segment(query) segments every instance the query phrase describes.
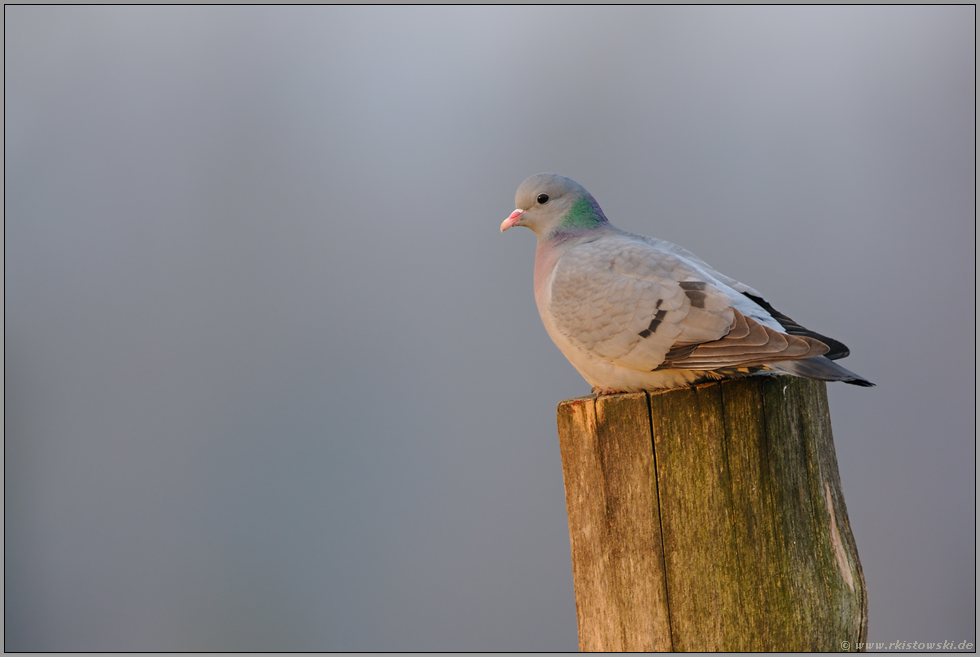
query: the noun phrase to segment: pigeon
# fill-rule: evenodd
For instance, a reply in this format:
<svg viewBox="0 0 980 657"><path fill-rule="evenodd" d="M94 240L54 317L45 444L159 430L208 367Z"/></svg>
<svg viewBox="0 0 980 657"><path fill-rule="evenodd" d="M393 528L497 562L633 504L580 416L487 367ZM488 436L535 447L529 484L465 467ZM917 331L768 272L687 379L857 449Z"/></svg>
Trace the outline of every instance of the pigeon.
<svg viewBox="0 0 980 657"><path fill-rule="evenodd" d="M626 232L611 225L593 196L574 180L556 174L544 173L531 176L516 190L516 210L500 225L501 232L515 226L526 226L538 236L534 272L534 294L540 316L551 339L598 394L679 388L714 380L766 374L785 374L826 381L840 381L864 387L875 384L833 362L850 354L841 342L809 330L778 311L756 290L716 271L691 252L669 242Z"/></svg>

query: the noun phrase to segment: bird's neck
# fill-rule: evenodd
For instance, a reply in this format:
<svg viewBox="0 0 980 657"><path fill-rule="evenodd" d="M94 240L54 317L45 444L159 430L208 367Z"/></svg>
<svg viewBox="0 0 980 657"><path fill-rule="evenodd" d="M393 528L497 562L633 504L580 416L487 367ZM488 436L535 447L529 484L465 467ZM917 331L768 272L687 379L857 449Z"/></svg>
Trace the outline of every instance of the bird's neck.
<svg viewBox="0 0 980 657"><path fill-rule="evenodd" d="M554 238L566 234L576 234L601 228L608 225L608 221L595 199L590 195L586 194L575 201L558 222L554 232L549 237Z"/></svg>
<svg viewBox="0 0 980 657"><path fill-rule="evenodd" d="M586 194L575 201L557 223L553 230L545 234L539 233L535 263L534 282L536 295L542 289L561 256L577 245L596 240L608 233L617 230L608 221L595 199L590 195Z"/></svg>

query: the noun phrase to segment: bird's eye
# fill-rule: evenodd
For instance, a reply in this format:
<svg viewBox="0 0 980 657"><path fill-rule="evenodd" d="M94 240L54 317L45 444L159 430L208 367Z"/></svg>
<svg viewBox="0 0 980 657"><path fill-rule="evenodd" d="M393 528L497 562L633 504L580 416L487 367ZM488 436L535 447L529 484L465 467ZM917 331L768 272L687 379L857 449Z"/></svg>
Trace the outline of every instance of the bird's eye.
<svg viewBox="0 0 980 657"><path fill-rule="evenodd" d="M537 202L540 204L545 204L549 200L549 196L546 194L540 194L537 198Z"/></svg>

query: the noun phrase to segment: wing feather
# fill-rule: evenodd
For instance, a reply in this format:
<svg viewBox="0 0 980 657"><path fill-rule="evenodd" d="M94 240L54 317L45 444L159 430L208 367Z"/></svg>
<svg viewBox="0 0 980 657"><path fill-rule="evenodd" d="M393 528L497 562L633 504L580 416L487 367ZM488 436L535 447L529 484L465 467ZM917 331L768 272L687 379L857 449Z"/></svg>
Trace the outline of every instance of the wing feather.
<svg viewBox="0 0 980 657"><path fill-rule="evenodd" d="M813 338L783 334L743 316L740 312L734 310L736 318L733 322L733 328L743 320L749 327L749 333L743 337L733 338L731 332L719 340L701 344L685 355L677 354L678 357L664 363L670 367L684 369L719 369L750 366L818 356L825 354L830 349L827 345Z"/></svg>

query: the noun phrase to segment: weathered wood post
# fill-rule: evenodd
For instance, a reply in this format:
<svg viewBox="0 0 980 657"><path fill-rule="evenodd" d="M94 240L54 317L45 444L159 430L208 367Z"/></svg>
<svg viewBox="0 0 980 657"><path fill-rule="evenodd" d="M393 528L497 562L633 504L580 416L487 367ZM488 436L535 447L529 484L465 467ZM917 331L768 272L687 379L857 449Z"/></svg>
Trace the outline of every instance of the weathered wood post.
<svg viewBox="0 0 980 657"><path fill-rule="evenodd" d="M866 640L867 602L864 579L845 509L832 438L825 383L793 377L777 376L731 380L664 392L622 394L566 400L558 406L558 421L569 522L580 650L587 651L852 650Z"/></svg>

